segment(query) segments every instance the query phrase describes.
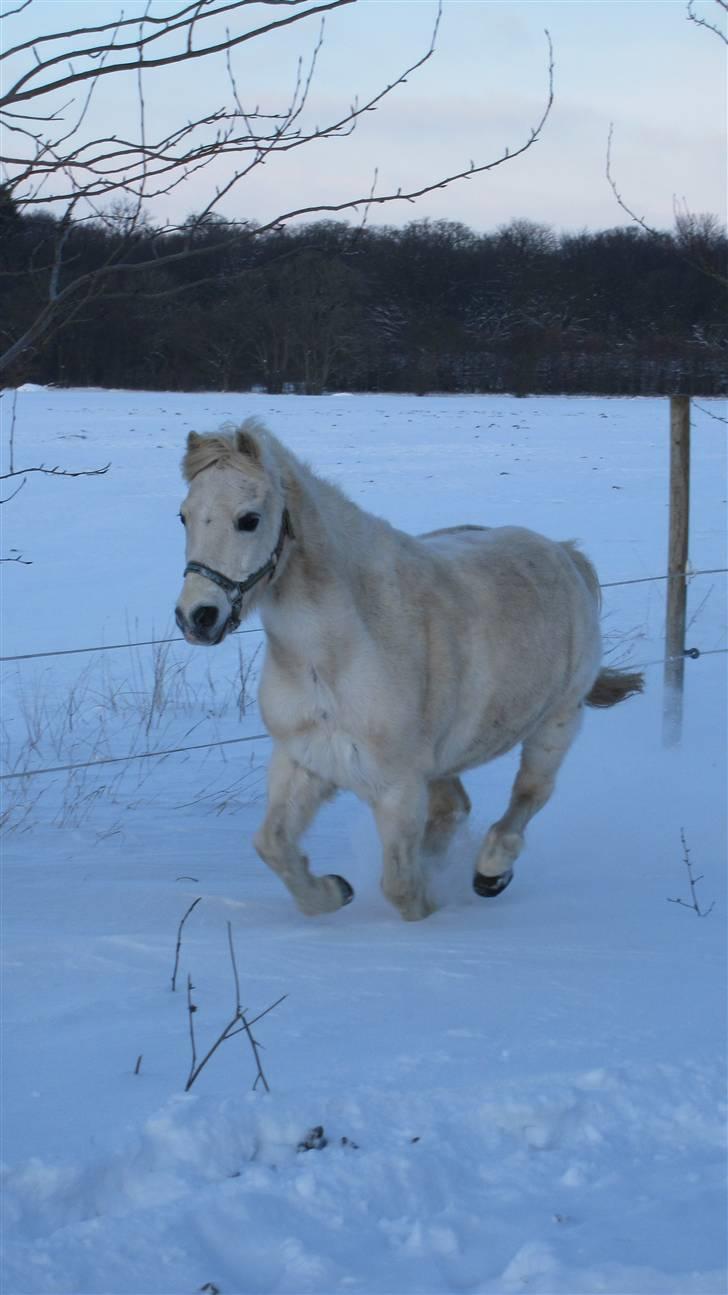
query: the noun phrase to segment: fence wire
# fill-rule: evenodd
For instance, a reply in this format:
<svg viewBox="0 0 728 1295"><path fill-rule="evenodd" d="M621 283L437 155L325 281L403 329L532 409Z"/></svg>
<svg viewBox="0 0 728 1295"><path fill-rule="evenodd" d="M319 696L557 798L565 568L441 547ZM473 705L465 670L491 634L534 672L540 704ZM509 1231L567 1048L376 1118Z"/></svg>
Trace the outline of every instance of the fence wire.
<svg viewBox="0 0 728 1295"><path fill-rule="evenodd" d="M38 652L4 656L0 656L0 663L88 653L92 653L123 649L162 645L186 642L182 636L176 636L161 639L133 642L99 645L92 647L86 647ZM233 631L231 637L243 634L263 633L262 627L253 627Z"/></svg>
<svg viewBox="0 0 728 1295"><path fill-rule="evenodd" d="M86 647L0 656L0 663L106 651L186 642L181 635L162 639L99 645L92 647ZM713 574L728 574L728 568L714 568L687 572L683 575L679 573L606 582L599 584L602 589L675 579L691 579L698 576ZM234 631L230 637L245 634L259 634L264 632L261 626L241 628Z"/></svg>
<svg viewBox="0 0 728 1295"><path fill-rule="evenodd" d="M107 757L100 759L72 764L38 768L0 775L0 782L62 772L70 772L82 769L143 759L160 758L184 752L216 748L255 741L270 740L270 734L263 733L232 739L223 739L212 742L115 757ZM697 659L706 656L728 653L728 648L702 650L695 648L688 649L681 655L690 659ZM624 664L634 670L650 668L679 658L673 656L649 662L627 662Z"/></svg>
<svg viewBox="0 0 728 1295"><path fill-rule="evenodd" d="M148 752L144 752L115 757L108 757L84 762L19 771L0 775L0 781L5 781L26 778L44 774L67 772L99 766L121 763L150 758L160 758L179 753L213 748L261 740L270 740L267 732L233 739L224 739L211 742Z"/></svg>
<svg viewBox="0 0 728 1295"><path fill-rule="evenodd" d="M18 771L0 775L0 782L77 770L144 759L159 758L181 753L265 740L269 740L269 733L260 733L254 735L166 749L98 759L90 761ZM155 646L185 641L182 636L170 638L60 650L4 656L0 657L0 663L149 646ZM670 574L601 583L602 589L674 579L691 579L698 576L717 574L728 574L728 568L714 568L687 572L685 576ZM680 655L689 659L698 659L705 656L725 654L728 648L708 649L688 648ZM635 670L651 668L679 658L673 656L646 662L625 662L625 666ZM263 633L262 626L235 630L234 634Z"/></svg>

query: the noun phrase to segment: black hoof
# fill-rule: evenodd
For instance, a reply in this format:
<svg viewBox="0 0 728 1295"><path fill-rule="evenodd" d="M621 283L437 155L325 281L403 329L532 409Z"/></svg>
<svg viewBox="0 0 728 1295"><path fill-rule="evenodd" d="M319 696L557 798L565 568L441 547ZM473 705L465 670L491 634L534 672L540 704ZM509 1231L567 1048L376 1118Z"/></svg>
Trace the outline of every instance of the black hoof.
<svg viewBox="0 0 728 1295"><path fill-rule="evenodd" d="M480 873L476 873L473 880L473 888L477 894L483 897L494 897L501 893L510 883L513 877L513 870L511 869L497 876L486 876Z"/></svg>
<svg viewBox="0 0 728 1295"><path fill-rule="evenodd" d="M355 892L352 886L341 876L337 874L331 874L332 878L339 884L342 896L342 906L345 906L353 900Z"/></svg>

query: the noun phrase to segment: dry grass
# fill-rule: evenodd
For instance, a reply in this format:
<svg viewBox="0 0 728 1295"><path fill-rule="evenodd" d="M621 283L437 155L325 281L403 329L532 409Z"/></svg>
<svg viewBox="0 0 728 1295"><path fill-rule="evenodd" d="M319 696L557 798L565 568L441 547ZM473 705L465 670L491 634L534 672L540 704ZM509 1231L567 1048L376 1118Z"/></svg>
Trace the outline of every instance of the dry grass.
<svg viewBox="0 0 728 1295"><path fill-rule="evenodd" d="M80 769L54 775L32 776L32 770L60 764L76 764L196 742L241 735L241 725L253 712L260 644L249 654L236 642L221 663L171 644L158 644L145 649L131 648L122 659L107 652L92 656L80 671L61 680L57 665L34 669L24 662L3 680L4 716L0 739L4 772L29 774L3 784L0 832L26 832L39 820L64 828L92 823L99 807L113 805L119 813L142 802L144 789L164 761L143 759L129 764ZM178 804L180 808L197 802L216 814L232 811L259 795L263 776L253 757L246 756L244 768L237 757L235 779L208 778L198 793ZM171 773L162 786L177 785ZM206 760L197 752L197 763L201 769Z"/></svg>

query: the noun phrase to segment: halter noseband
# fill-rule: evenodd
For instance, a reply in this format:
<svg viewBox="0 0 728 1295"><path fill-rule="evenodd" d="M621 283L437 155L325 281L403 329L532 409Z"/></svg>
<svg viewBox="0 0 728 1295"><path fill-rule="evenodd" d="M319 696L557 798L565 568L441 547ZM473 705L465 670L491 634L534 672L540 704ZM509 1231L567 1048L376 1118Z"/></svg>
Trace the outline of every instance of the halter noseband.
<svg viewBox="0 0 728 1295"><path fill-rule="evenodd" d="M236 627L240 622L244 594L267 575L274 573L283 550L286 537L294 538L294 534L288 509L284 508L278 540L275 548L269 559L264 565L241 582L232 580L223 574L199 562L191 561L186 565L183 578L192 573L201 575L218 585L228 596L231 606L231 619Z"/></svg>

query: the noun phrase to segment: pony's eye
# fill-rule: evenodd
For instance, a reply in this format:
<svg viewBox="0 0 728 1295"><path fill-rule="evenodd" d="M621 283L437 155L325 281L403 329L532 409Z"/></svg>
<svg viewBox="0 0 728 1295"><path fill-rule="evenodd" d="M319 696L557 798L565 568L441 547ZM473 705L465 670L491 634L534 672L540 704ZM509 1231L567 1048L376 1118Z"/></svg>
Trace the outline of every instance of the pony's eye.
<svg viewBox="0 0 728 1295"><path fill-rule="evenodd" d="M178 515L182 525L185 526L186 524L186 520L183 514L180 512Z"/></svg>
<svg viewBox="0 0 728 1295"><path fill-rule="evenodd" d="M259 524L260 518L258 514L250 512L242 515L237 520L235 524L238 531L250 532L255 530Z"/></svg>

